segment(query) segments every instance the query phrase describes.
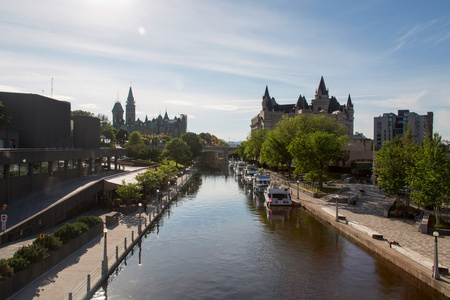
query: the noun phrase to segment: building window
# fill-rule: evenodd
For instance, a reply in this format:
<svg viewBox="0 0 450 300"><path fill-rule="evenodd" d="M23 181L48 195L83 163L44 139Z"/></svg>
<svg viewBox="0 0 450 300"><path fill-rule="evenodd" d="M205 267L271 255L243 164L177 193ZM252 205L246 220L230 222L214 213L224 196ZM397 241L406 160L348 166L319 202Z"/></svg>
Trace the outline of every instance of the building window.
<svg viewBox="0 0 450 300"><path fill-rule="evenodd" d="M42 162L41 165L41 172L44 173L48 173L49 171L49 164L46 160L46 162Z"/></svg>
<svg viewBox="0 0 450 300"><path fill-rule="evenodd" d="M6 178L5 177L5 173L4 175L5 170L4 165L0 165L0 179Z"/></svg>
<svg viewBox="0 0 450 300"><path fill-rule="evenodd" d="M26 176L28 174L29 168L27 163L23 163L25 164L20 164L20 174L18 175L22 176Z"/></svg>
<svg viewBox="0 0 450 300"><path fill-rule="evenodd" d="M19 164L11 164L10 167L10 171L9 173L10 177L15 177L19 176Z"/></svg>
<svg viewBox="0 0 450 300"><path fill-rule="evenodd" d="M33 163L33 174L38 174L42 173L41 167L41 163L40 162L37 162Z"/></svg>

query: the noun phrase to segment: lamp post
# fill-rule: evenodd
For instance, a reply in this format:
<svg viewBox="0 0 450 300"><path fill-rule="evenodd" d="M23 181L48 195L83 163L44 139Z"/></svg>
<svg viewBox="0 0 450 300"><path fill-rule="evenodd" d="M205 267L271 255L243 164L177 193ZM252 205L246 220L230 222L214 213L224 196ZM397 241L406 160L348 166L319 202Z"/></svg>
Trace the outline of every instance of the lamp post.
<svg viewBox="0 0 450 300"><path fill-rule="evenodd" d="M299 182L297 179L297 199L299 199Z"/></svg>
<svg viewBox="0 0 450 300"><path fill-rule="evenodd" d="M436 231L434 231L433 234L435 240L435 244L434 261L433 272L432 277L437 280L440 279L439 269L438 256L438 243L437 239L439 235L440 234Z"/></svg>
<svg viewBox="0 0 450 300"><path fill-rule="evenodd" d="M107 228L104 228L103 232L104 234L104 245L103 262L103 276L105 276L108 270L108 264L107 247L107 232L108 232Z"/></svg>
<svg viewBox="0 0 450 300"><path fill-rule="evenodd" d="M142 204L143 203L140 203L138 204L139 214L138 229L138 235L140 236L142 232L141 225L142 222L141 221Z"/></svg>
<svg viewBox="0 0 450 300"><path fill-rule="evenodd" d="M335 221L338 222L339 222L338 209L338 199L336 196L336 217Z"/></svg>

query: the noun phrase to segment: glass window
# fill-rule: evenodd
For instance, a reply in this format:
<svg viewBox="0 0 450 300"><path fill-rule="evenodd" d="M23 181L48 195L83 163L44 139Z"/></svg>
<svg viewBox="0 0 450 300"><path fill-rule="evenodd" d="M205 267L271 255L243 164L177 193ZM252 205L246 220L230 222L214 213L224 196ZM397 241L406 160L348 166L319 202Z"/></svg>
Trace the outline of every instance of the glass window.
<svg viewBox="0 0 450 300"><path fill-rule="evenodd" d="M28 163L22 163L24 164L20 164L20 176L24 176L28 175L28 169L29 171Z"/></svg>
<svg viewBox="0 0 450 300"><path fill-rule="evenodd" d="M33 174L38 174L42 173L41 167L41 163L40 162L37 162L33 163Z"/></svg>
<svg viewBox="0 0 450 300"><path fill-rule="evenodd" d="M60 160L57 162L58 168L59 172L60 171L64 170L64 160Z"/></svg>
<svg viewBox="0 0 450 300"><path fill-rule="evenodd" d="M5 172L4 165L0 165L0 179L3 179L5 177L4 170Z"/></svg>
<svg viewBox="0 0 450 300"><path fill-rule="evenodd" d="M11 164L10 167L10 175L11 177L15 177L19 176L19 164Z"/></svg>
<svg viewBox="0 0 450 300"><path fill-rule="evenodd" d="M49 171L49 163L47 162L42 162L41 165L41 172L44 173L48 173Z"/></svg>
<svg viewBox="0 0 450 300"><path fill-rule="evenodd" d="M54 172L58 171L58 161L53 161L52 171Z"/></svg>

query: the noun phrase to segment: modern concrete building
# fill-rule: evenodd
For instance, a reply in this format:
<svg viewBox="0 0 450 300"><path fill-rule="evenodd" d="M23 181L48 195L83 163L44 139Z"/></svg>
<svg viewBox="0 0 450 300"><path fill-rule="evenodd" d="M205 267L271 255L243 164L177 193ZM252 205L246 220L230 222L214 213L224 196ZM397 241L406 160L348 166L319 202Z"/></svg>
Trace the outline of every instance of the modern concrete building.
<svg viewBox="0 0 450 300"><path fill-rule="evenodd" d="M0 131L0 193L0 198L6 203L35 190L41 190L50 181L77 177L89 174L93 171L100 172L103 168L110 169L114 161L114 169L118 168L118 158L127 153L126 149L100 149L100 121L97 117L83 116L71 116L71 106L69 102L61 101L35 94L31 94L0 92L0 99L7 110L12 116L12 129Z"/></svg>
<svg viewBox="0 0 450 300"><path fill-rule="evenodd" d="M322 76L318 88L315 93L315 98L311 100L311 105L308 104L305 97L300 95L296 104L281 105L277 103L275 99L269 95L268 87L266 86L265 92L262 99L262 109L258 115L251 119L251 131L263 128L270 129L274 129L277 123L285 116L290 117L294 117L299 114L305 114L326 115L333 118L346 127L349 135L353 135L354 121L354 108L349 94L346 105L341 105L334 96L330 97L328 89L327 89L323 78Z"/></svg>
<svg viewBox="0 0 450 300"><path fill-rule="evenodd" d="M375 146L380 149L385 141L391 141L396 137L400 138L404 136L409 126L411 129L411 134L413 138L417 143L422 144L428 134L431 136L433 135L433 112L429 112L425 115L420 115L414 112L410 112L409 110L398 110L398 115L391 113L385 113L381 116L374 118L374 136Z"/></svg>

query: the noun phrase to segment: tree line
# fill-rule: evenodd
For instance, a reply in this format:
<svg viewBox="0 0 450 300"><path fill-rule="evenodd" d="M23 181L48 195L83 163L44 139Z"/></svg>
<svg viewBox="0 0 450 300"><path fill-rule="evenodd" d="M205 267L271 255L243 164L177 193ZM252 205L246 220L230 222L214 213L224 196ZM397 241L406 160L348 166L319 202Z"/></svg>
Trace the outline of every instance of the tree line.
<svg viewBox="0 0 450 300"><path fill-rule="evenodd" d="M440 211L443 204L448 204L450 200L450 161L448 151L448 147L442 142L442 138L436 132L432 137L428 136L421 146L414 142L409 128L403 138L395 138L391 141L387 141L383 143L383 148L376 152L375 162L376 166L375 171L379 187L386 195L395 197L398 206L401 198L406 197L408 206L411 199L419 208L433 207L435 211L436 223L439 226L440 218Z"/></svg>
<svg viewBox="0 0 450 300"><path fill-rule="evenodd" d="M272 167L280 167L289 171L292 165L295 166L294 174L306 173L305 179L312 182L317 181L321 190L328 171L328 166L333 163L342 158L344 152L343 148L347 141L347 131L345 127L333 119L327 116L298 115L295 117L285 117L279 122L273 130L263 129L256 130L251 132L245 141L238 146L237 153L243 160L254 161Z"/></svg>

